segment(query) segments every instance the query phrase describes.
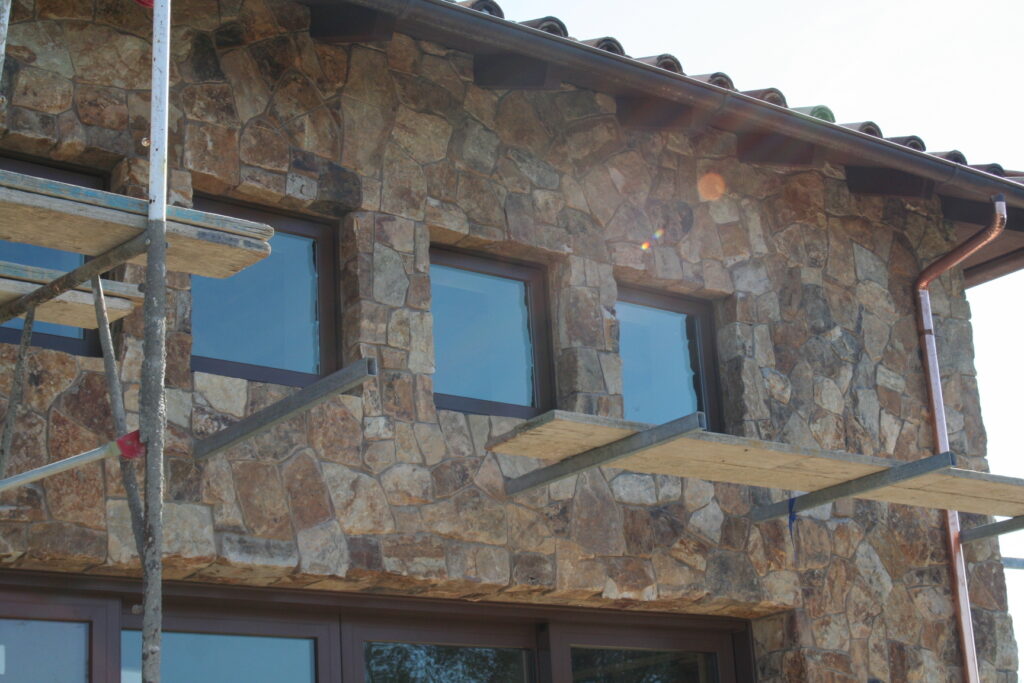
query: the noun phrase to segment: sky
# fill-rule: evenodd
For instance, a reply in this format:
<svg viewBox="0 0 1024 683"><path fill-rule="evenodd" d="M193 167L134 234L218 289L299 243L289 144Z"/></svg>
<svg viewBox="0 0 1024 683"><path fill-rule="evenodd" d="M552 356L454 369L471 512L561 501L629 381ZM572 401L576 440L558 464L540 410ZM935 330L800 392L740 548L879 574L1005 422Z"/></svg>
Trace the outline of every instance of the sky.
<svg viewBox="0 0 1024 683"><path fill-rule="evenodd" d="M626 3L603 0L497 0L510 20L520 21L553 15L564 21L571 36L582 40L612 35L634 57L668 53L676 55L688 75L721 71L730 75L739 90L778 87L793 107L825 104L834 112L839 123L872 120L887 137L917 134L931 151L961 150L971 164L996 162L1008 169L1024 170L1024 135L1020 135L1024 96L1019 74L1023 60L1016 48L1024 7L1022 0L865 0L843 3L803 0L687 2L679 0L632 0ZM1023 271L969 290L982 409L989 440L989 459L992 472L1024 478L1024 449L1014 431L1023 408L1017 389L1024 384L1024 358L1017 340L1024 338L1024 318L1017 314L1024 281ZM1024 570L1006 570L1011 606L1024 662ZM1024 558L1024 531L1001 537L1003 555Z"/></svg>

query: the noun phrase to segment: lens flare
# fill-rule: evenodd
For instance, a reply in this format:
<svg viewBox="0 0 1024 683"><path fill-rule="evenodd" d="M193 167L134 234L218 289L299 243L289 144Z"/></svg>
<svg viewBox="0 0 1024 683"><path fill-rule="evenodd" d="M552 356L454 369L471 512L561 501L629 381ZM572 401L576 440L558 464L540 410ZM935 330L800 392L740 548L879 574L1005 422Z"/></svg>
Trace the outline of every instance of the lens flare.
<svg viewBox="0 0 1024 683"><path fill-rule="evenodd" d="M640 245L642 250L646 251L650 249L652 245L650 241L645 241Z"/></svg>
<svg viewBox="0 0 1024 683"><path fill-rule="evenodd" d="M726 183L723 177L719 174L715 172L708 172L701 177L698 181L698 191L701 199L705 201L712 201L720 199L726 193Z"/></svg>

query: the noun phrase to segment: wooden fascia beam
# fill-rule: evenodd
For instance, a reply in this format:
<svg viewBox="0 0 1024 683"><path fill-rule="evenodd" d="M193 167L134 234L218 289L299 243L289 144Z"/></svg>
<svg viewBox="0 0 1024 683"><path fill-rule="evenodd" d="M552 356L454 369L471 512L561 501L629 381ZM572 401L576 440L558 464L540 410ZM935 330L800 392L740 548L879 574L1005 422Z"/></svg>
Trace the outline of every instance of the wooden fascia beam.
<svg viewBox="0 0 1024 683"><path fill-rule="evenodd" d="M933 181L908 173L894 169L882 167L846 166L846 172L848 189L855 194L865 194L906 197L929 198L933 195L935 186Z"/></svg>
<svg viewBox="0 0 1024 683"><path fill-rule="evenodd" d="M737 154L740 161L748 163L776 164L781 165L803 165L812 166L816 164L817 159L816 146L812 143L774 133L751 132L738 135L737 140Z"/></svg>
<svg viewBox="0 0 1024 683"><path fill-rule="evenodd" d="M691 126L693 118L691 108L681 104L654 97L620 97L616 99L617 107L616 113L619 124L623 127L644 130L684 130Z"/></svg>
<svg viewBox="0 0 1024 683"><path fill-rule="evenodd" d="M396 21L395 16L366 7L345 3L312 1L307 1L310 11L310 37L317 40L333 43L343 43L387 41L393 37Z"/></svg>
<svg viewBox="0 0 1024 683"><path fill-rule="evenodd" d="M474 55L474 84L480 87L508 89L557 89L561 80L549 62L516 53L497 53Z"/></svg>

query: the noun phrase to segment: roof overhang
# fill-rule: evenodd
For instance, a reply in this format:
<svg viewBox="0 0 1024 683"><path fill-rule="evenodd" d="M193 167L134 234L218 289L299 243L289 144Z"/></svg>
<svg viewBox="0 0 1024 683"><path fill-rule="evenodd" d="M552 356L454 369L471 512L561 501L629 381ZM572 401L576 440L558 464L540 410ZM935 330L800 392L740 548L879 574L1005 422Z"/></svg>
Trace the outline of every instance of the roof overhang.
<svg viewBox="0 0 1024 683"><path fill-rule="evenodd" d="M392 30L480 56L518 58L546 68L534 87L548 87L560 81L601 92L628 103L649 102L651 110L664 112L650 126L683 124L691 130L712 127L737 133L750 161L807 164L827 163L883 170L886 175L899 174L915 188L913 196L940 196L947 216L957 224L958 233L967 235L991 218L991 196L1004 193L1010 213L1005 235L963 265L971 286L1024 267L1024 178L1006 178L729 90L567 38L441 0L301 0L315 10L314 26L341 12L360 17L362 37L357 32L348 39L384 38ZM882 194L903 194L904 181L893 185L879 184Z"/></svg>

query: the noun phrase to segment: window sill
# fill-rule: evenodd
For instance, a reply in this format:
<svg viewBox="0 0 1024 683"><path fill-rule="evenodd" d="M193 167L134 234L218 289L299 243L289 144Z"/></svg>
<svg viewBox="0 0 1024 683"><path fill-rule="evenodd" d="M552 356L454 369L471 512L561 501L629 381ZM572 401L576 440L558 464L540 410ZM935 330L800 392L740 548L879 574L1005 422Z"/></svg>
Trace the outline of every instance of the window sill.
<svg viewBox="0 0 1024 683"><path fill-rule="evenodd" d="M546 409L529 406L490 401L453 395L434 393L435 408L444 410L501 417L528 419L541 415Z"/></svg>

